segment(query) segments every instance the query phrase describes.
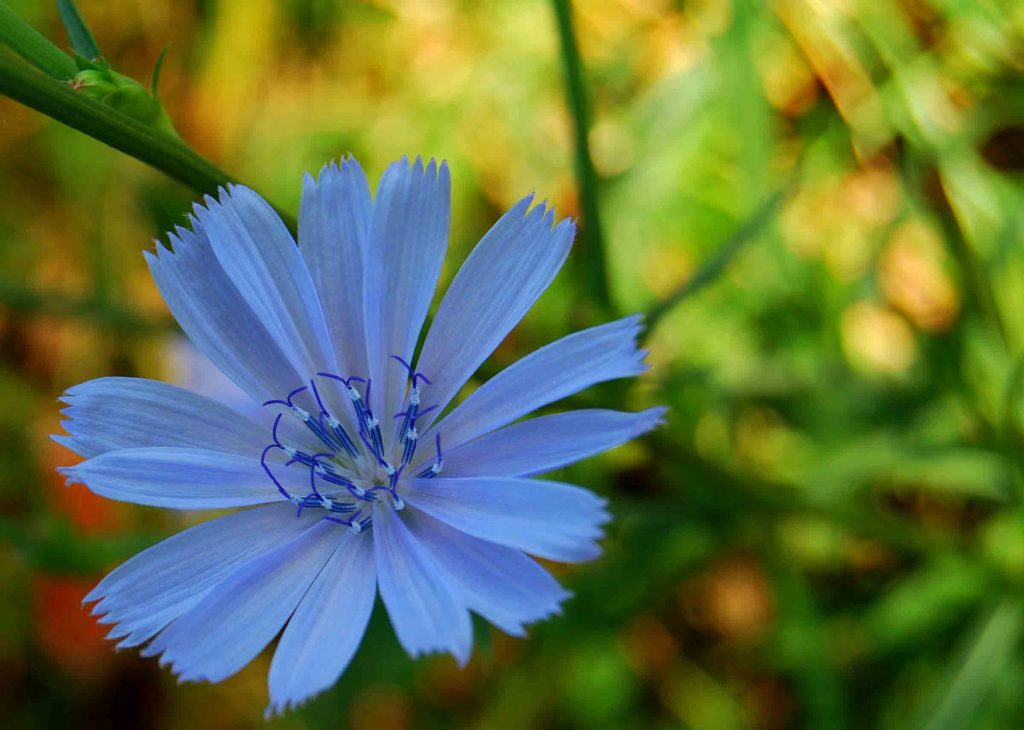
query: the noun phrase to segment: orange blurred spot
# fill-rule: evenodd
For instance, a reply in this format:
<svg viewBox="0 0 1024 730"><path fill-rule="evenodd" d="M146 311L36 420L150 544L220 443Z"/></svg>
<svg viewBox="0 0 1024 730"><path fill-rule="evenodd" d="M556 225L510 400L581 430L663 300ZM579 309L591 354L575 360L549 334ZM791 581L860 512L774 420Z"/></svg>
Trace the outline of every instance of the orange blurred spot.
<svg viewBox="0 0 1024 730"><path fill-rule="evenodd" d="M783 683L776 678L766 678L749 684L743 695L743 704L747 717L751 719L753 727L759 730L773 730L791 727L795 708L793 698Z"/></svg>
<svg viewBox="0 0 1024 730"><path fill-rule="evenodd" d="M730 559L714 567L694 582L684 586L681 592L680 599L684 615L688 622L700 629L713 631L729 641L741 643L753 643L760 639L767 631L775 613L775 601L771 588L760 567L752 559L741 557Z"/></svg>
<svg viewBox="0 0 1024 730"><path fill-rule="evenodd" d="M96 581L74 578L39 575L34 578L32 588L32 598L38 641L43 650L58 663L73 673L92 677L108 668L114 656L110 645L104 638L109 628L97 623L95 618L81 604L84 597L93 586Z"/></svg>
<svg viewBox="0 0 1024 730"><path fill-rule="evenodd" d="M410 726L411 714L408 700L402 691L393 685L377 684L367 688L354 702L350 714L350 722L353 730L403 730Z"/></svg>
<svg viewBox="0 0 1024 730"><path fill-rule="evenodd" d="M98 496L79 483L65 487L65 480L55 469L60 466L68 466L82 461L81 457L49 438L47 434L63 432L55 423L47 419L39 436L40 465L44 474L48 501L56 511L68 517L83 534L89 535L118 530L125 525L125 513L122 505Z"/></svg>
<svg viewBox="0 0 1024 730"><path fill-rule="evenodd" d="M759 41L754 57L755 67L758 72L765 96L771 105L786 116L797 117L809 110L817 100L819 93L817 78L789 37L781 33L766 33Z"/></svg>
<svg viewBox="0 0 1024 730"><path fill-rule="evenodd" d="M679 646L675 638L662 623L652 616L644 614L640 616L626 629L621 638L626 661L637 674L646 677L655 677L663 675L672 665L679 652Z"/></svg>
<svg viewBox="0 0 1024 730"><path fill-rule="evenodd" d="M863 539L853 539L849 548L848 556L851 567L859 571L873 571L880 570L890 567L894 561L893 555L886 545L878 541Z"/></svg>
<svg viewBox="0 0 1024 730"><path fill-rule="evenodd" d="M921 221L907 221L894 230L879 263L882 289L887 299L917 326L925 330L935 332L947 330L954 322L959 310L958 292L943 266L944 253L938 233Z"/></svg>
<svg viewBox="0 0 1024 730"><path fill-rule="evenodd" d="M431 702L443 706L456 707L471 699L480 674L479 663L474 655L465 668L459 668L456 662L450 657L434 657L429 663L420 689L425 696L429 697Z"/></svg>
<svg viewBox="0 0 1024 730"><path fill-rule="evenodd" d="M513 664L524 654L527 643L524 639L508 635L499 630L492 630L491 634L492 650L495 662L501 665L508 665Z"/></svg>

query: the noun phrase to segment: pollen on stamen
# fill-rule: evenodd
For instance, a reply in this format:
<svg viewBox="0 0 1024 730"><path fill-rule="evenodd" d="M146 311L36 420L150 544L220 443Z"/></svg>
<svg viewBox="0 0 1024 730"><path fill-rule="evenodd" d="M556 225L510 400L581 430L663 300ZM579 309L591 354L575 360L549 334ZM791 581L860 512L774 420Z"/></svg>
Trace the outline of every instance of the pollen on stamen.
<svg viewBox="0 0 1024 730"><path fill-rule="evenodd" d="M278 413L272 432L274 442L267 449L279 448L289 459L285 466L300 465L308 469L307 495L293 495L281 485L271 472L264 453L264 468L286 500L298 507L298 514L309 508L322 509L326 513L323 518L361 533L367 531L373 522L371 516L359 520L359 504L365 502L375 502L388 498L396 513L404 510L406 503L398 493L402 473L413 459L420 436L416 424L417 418L434 410L436 406L420 410L421 395L417 385L420 380L430 384L429 378L412 371L404 361L399 361L411 374L405 410L395 415L394 419L402 419L398 432L402 437L395 463L389 460L381 437L380 422L369 406L371 381L355 377L344 378L330 373L316 373L321 377L339 382L349 394L352 410L360 427L358 435L361 445L347 437L341 420L330 412L315 381L291 391L285 399L268 401L267 405L279 405L303 422L328 449L320 453L310 452L280 442L277 429L283 413ZM440 473L443 462L439 433L435 438L437 454L433 464L422 469L418 477L430 477ZM319 415L315 416L292 400L307 389L319 405ZM371 473L364 470L372 466L379 477L386 475L386 483L366 488L356 484L375 481ZM364 383L365 394L355 387L355 383ZM356 461L340 460L346 453ZM338 514L348 514L348 519L339 519Z"/></svg>

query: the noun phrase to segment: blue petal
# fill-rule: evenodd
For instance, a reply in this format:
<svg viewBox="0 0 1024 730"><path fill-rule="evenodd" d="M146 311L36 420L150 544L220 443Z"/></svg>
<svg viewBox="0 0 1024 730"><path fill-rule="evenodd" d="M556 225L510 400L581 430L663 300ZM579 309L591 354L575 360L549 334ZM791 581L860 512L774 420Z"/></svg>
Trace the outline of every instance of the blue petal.
<svg viewBox="0 0 1024 730"><path fill-rule="evenodd" d="M444 475L457 477L490 475L513 476L530 476L553 470L605 451L641 435L661 424L666 408L660 407L637 413L627 413L609 410L579 410L535 418L496 430L444 454Z"/></svg>
<svg viewBox="0 0 1024 730"><path fill-rule="evenodd" d="M511 635L520 636L524 634L524 625L560 612L560 603L570 596L547 571L521 552L472 537L420 512L411 510L408 519L410 529L433 556L452 584L461 592L468 607Z"/></svg>
<svg viewBox="0 0 1024 730"><path fill-rule="evenodd" d="M506 425L536 409L602 381L637 375L648 368L643 362L646 353L637 349L636 340L640 330L640 317L633 316L575 333L539 349L510 366L485 383L432 429L440 431L444 447L451 449L499 427Z"/></svg>
<svg viewBox="0 0 1024 730"><path fill-rule="evenodd" d="M299 220L299 246L319 296L340 372L345 377L354 375L367 376L367 363L363 309L364 305L363 284L372 204L368 184L361 168L353 158L325 166L316 182L309 174L305 177Z"/></svg>
<svg viewBox="0 0 1024 730"><path fill-rule="evenodd" d="M376 592L376 574L372 538L367 535L356 535L347 530L336 550L315 580L291 618L275 651L269 675L271 705L267 712L281 712L297 705L334 684L352 659L361 641L373 608Z"/></svg>
<svg viewBox="0 0 1024 730"><path fill-rule="evenodd" d="M497 221L471 253L453 281L442 301L426 338L417 368L431 380L423 389L425 400L442 410L480 365L501 342L549 285L566 259L575 233L573 221L566 219L553 228L554 211L542 204L527 212L533 198L530 194Z"/></svg>
<svg viewBox="0 0 1024 730"><path fill-rule="evenodd" d="M196 233L177 227L177 235L168 236L175 251L159 246L156 255L145 252L151 273L168 307L191 341L229 378L258 402L281 397L302 381L267 329L239 293L215 257L204 232Z"/></svg>
<svg viewBox="0 0 1024 730"><path fill-rule="evenodd" d="M93 614L102 615L101 622L116 624L109 638L124 638L119 647L136 646L148 640L170 622L198 603L207 593L244 563L294 538L320 517L311 509L297 519L292 505L275 504L252 508L208 521L177 534L132 557L105 577L84 599L85 603L97 602L93 609Z"/></svg>
<svg viewBox="0 0 1024 730"><path fill-rule="evenodd" d="M108 498L144 505L186 509L211 509L242 506L271 502L283 498L264 473L259 459L203 449L167 447L149 447L106 452L74 466L61 469L70 483L82 483L95 493Z"/></svg>
<svg viewBox="0 0 1024 730"><path fill-rule="evenodd" d="M433 161L425 168L420 158L411 166L405 158L389 166L381 179L373 209L364 292L365 300L365 322L370 374L373 380L374 401L371 406L383 421L399 410L405 393L407 374L390 356L400 356L409 363L434 293L446 250L450 219L450 176L446 162L439 166ZM385 438L391 438L391 429L385 429Z"/></svg>
<svg viewBox="0 0 1024 730"><path fill-rule="evenodd" d="M252 398L225 375L186 337L172 337L168 346L169 370L173 375L171 381L189 391L213 400L226 406L256 424L264 434L269 433L276 414L272 409L267 408Z"/></svg>
<svg viewBox="0 0 1024 730"><path fill-rule="evenodd" d="M334 551L345 532L333 523L322 520L296 538L244 564L202 598L200 602L168 626L142 653L146 656L161 654L161 664L169 664L180 680L218 682L234 674L254 658L280 630Z"/></svg>
<svg viewBox="0 0 1024 730"><path fill-rule="evenodd" d="M251 456L259 451L268 437L248 419L222 404L173 385L139 378L104 377L71 387L61 398L69 405L61 411L67 419L61 423L71 436L52 437L87 459L108 451L156 446L173 446L202 448Z"/></svg>
<svg viewBox="0 0 1024 730"><path fill-rule="evenodd" d="M231 186L215 201L207 196L206 207L196 206L195 213L201 227L207 234L212 250L236 289L281 348L299 374L307 377L320 370L335 371L336 365L319 299L308 269L290 234L277 214L258 194L243 186ZM305 381L305 377L290 387L296 387Z"/></svg>
<svg viewBox="0 0 1024 730"><path fill-rule="evenodd" d="M408 503L434 517L470 535L542 557L567 562L579 562L595 558L601 553L595 541L603 535L600 526L609 519L603 501L590 491L572 485L555 482L516 478L471 477L467 478L440 478L412 480L403 496Z"/></svg>
<svg viewBox="0 0 1024 730"><path fill-rule="evenodd" d="M410 656L443 651L451 652L462 665L469 659L472 642L472 629L468 612L455 588L451 586L432 558L391 507L378 504L374 509L373 535L380 593L400 643Z"/></svg>

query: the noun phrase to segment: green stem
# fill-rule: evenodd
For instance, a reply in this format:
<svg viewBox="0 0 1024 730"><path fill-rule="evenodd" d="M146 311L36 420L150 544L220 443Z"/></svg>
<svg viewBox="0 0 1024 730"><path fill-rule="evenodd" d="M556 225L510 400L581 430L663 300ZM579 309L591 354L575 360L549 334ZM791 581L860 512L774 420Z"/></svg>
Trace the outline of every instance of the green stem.
<svg viewBox="0 0 1024 730"><path fill-rule="evenodd" d="M796 175L794 174L786 185L772 195L747 219L739 225L692 277L682 283L667 297L653 306L644 316L647 332L652 332L661 319L675 306L718 278L735 257L747 244L756 239L778 210L780 206L792 193L795 188Z"/></svg>
<svg viewBox="0 0 1024 730"><path fill-rule="evenodd" d="M178 139L135 120L102 103L78 93L69 85L45 76L22 64L7 54L0 52L0 93L90 136L161 171L201 194L216 194L218 187L234 182L234 178L198 154ZM292 232L296 226L294 217L277 210Z"/></svg>
<svg viewBox="0 0 1024 730"><path fill-rule="evenodd" d="M589 113L581 60L574 30L570 0L552 0L557 23L562 61L564 67L566 97L573 121L575 149L575 163L579 192L582 223L580 235L584 251L578 261L596 304L605 311L612 309L605 258L605 249L597 201L598 178L594 167L588 141Z"/></svg>
<svg viewBox="0 0 1024 730"><path fill-rule="evenodd" d="M78 69L73 59L18 16L6 3L0 1L0 43L8 46L30 63L52 77L58 79L69 79L76 75Z"/></svg>

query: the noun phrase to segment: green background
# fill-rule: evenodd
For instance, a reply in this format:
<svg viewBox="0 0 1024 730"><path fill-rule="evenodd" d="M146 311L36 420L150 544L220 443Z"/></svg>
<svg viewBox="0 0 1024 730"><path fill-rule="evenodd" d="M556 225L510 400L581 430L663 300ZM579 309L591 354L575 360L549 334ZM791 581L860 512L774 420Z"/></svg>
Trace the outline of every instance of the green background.
<svg viewBox="0 0 1024 730"><path fill-rule="evenodd" d="M483 369L481 378L566 332L633 311L654 314L645 341L652 370L634 383L603 386L573 399L570 406L670 407L667 425L643 439L557 474L609 496L615 516L600 561L554 570L575 595L562 614L516 640L478 623L476 656L464 671L448 657L408 660L379 609L356 660L334 689L270 727L435 728L1013 728L1024 714L1024 507L1024 249L1024 6L1009 0L679 0L586 0L573 7L591 110L589 132L598 213L564 273ZM263 727L268 653L222 685L180 685L154 661L114 650L78 603L105 569L201 517L111 503L63 483L53 469L76 458L47 437L59 429L59 393L82 380L115 373L187 381L179 336L146 271L141 251L183 218L195 194L139 163L7 99L0 99L0 720L4 727ZM404 154L447 159L453 172L453 226L443 285L500 212L531 190L566 216L581 214L573 132L553 3L515 0L395 2L324 0L82 0L79 6L116 70L146 83L160 50L171 44L160 85L163 104L184 140L287 211L297 211L302 174L348 152L359 158L374 185L387 164ZM9 5L63 49L70 45L51 4L21 1Z"/></svg>

